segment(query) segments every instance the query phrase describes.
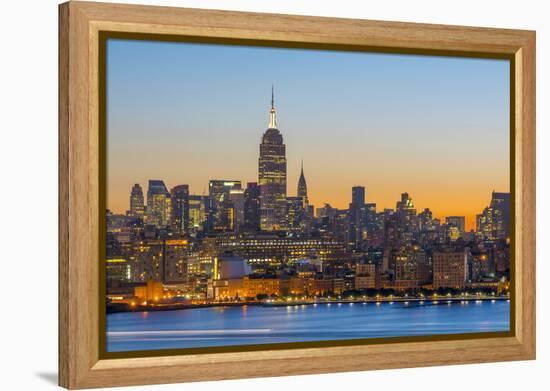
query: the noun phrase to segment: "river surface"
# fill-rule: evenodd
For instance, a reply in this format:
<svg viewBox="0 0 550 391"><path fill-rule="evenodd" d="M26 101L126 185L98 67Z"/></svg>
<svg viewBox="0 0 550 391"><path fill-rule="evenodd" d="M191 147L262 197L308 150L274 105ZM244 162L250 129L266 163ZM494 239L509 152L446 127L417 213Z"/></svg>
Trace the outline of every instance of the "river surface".
<svg viewBox="0 0 550 391"><path fill-rule="evenodd" d="M402 303L341 303L273 307L255 306L233 307L214 307L171 311L114 313L107 315L107 348L108 352L143 350L150 350L275 343L408 336L413 336L500 331L508 331L510 326L510 303L505 300L491 301L476 301L449 303L440 300L437 305L430 301Z"/></svg>

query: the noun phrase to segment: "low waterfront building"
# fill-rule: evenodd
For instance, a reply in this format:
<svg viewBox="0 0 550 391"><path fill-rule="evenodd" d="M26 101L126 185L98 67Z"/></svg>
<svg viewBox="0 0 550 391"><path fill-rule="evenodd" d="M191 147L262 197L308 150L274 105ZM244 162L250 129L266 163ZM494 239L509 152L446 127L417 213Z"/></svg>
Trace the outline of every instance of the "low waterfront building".
<svg viewBox="0 0 550 391"><path fill-rule="evenodd" d="M243 278L243 285L245 297L256 298L261 295L270 296L274 295L279 296L281 292L280 291L280 280L277 278L259 276L261 277L248 276Z"/></svg>
<svg viewBox="0 0 550 391"><path fill-rule="evenodd" d="M238 279L251 274L251 270L249 266L243 258L239 256L232 253L225 253L218 258L215 258L214 265L214 279L219 280Z"/></svg>
<svg viewBox="0 0 550 391"><path fill-rule="evenodd" d="M468 274L467 259L467 251L464 249L441 249L433 252L433 285L434 289L444 288L463 289L465 288Z"/></svg>
<svg viewBox="0 0 550 391"><path fill-rule="evenodd" d="M289 279L289 294L294 295L309 295L309 292L313 290L311 282L313 281L313 279L306 277L294 276Z"/></svg>
<svg viewBox="0 0 550 391"><path fill-rule="evenodd" d="M148 301L158 301L162 298L164 291L164 287L162 283L158 281L149 280L145 286L136 286L134 292L134 296L141 300Z"/></svg>
<svg viewBox="0 0 550 391"><path fill-rule="evenodd" d="M314 277L290 277L290 287L289 292L291 295L320 296L331 294L337 295L342 293L344 289L344 280L341 278L336 278L328 276L318 276Z"/></svg>
<svg viewBox="0 0 550 391"><path fill-rule="evenodd" d="M494 279L487 278L479 281L474 281L466 283L466 288L472 291L485 291L489 290L495 292L501 293L506 285L502 282L498 280Z"/></svg>
<svg viewBox="0 0 550 391"><path fill-rule="evenodd" d="M325 276L322 278L315 278L313 281L313 290L312 294L317 296L321 296L331 294L338 295L342 293L344 289L344 280L341 278L334 278Z"/></svg>
<svg viewBox="0 0 550 391"><path fill-rule="evenodd" d="M356 265L355 272L355 290L373 289L378 288L379 284L379 269L377 265L373 263L366 263L362 264L360 263Z"/></svg>
<svg viewBox="0 0 550 391"><path fill-rule="evenodd" d="M219 252L229 250L242 257L250 264L257 264L282 265L288 262L295 261L315 256L322 262L327 263L345 260L347 255L345 248L345 244L329 237L321 238L302 238L282 237L274 235L252 235L254 236L236 237L221 237L208 239L215 241Z"/></svg>
<svg viewBox="0 0 550 391"><path fill-rule="evenodd" d="M188 251L188 241L184 239L168 239L166 240L143 240L132 244L127 250L129 262L131 266L131 281L136 282L145 282L149 280L160 281L170 283L184 283L187 279L187 264L189 256Z"/></svg>
<svg viewBox="0 0 550 391"><path fill-rule="evenodd" d="M279 279L275 278L260 276L245 276L241 278L236 278L218 279L212 281L212 296L217 300L222 300L229 299L233 300L238 299L255 299L262 295L270 296L275 295L280 295L280 283Z"/></svg>
<svg viewBox="0 0 550 391"><path fill-rule="evenodd" d="M107 290L112 287L116 287L123 283L129 282L131 279L131 267L127 260L123 258L112 258L106 260L106 274Z"/></svg>

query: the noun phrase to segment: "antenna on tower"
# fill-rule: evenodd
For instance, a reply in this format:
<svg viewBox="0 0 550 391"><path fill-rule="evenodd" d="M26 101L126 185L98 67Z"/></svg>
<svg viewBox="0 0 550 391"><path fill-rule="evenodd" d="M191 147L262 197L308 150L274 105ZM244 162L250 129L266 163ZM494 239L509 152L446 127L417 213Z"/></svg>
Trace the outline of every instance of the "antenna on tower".
<svg viewBox="0 0 550 391"><path fill-rule="evenodd" d="M272 87L271 106L269 120L269 124L268 128L273 129L277 129L276 118L276 111L274 107L274 86L272 83Z"/></svg>

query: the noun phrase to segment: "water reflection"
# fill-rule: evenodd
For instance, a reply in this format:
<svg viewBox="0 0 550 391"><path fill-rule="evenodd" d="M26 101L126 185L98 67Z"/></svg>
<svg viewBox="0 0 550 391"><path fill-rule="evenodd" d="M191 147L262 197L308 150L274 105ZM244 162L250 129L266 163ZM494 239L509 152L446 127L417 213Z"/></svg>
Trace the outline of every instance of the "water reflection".
<svg viewBox="0 0 550 391"><path fill-rule="evenodd" d="M176 311L123 313L109 314L107 318L109 351L122 351L235 345L365 338L499 331L509 331L510 303L505 301L477 301L471 305L466 301L448 303L445 299L445 305L437 305L437 301L426 302L401 302L354 305L338 305L331 308L331 304L295 305L280 307L247 306L239 307L216 307Z"/></svg>

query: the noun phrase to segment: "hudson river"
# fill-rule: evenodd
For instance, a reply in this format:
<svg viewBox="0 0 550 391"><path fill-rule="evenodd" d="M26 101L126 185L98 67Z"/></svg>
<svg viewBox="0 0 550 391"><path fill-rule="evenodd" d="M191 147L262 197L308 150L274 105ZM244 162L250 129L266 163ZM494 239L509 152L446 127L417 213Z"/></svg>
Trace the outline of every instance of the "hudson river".
<svg viewBox="0 0 550 391"><path fill-rule="evenodd" d="M505 300L457 302L449 303L441 299L436 305L428 299L421 304L417 302L401 303L341 303L288 306L272 306L215 307L169 311L115 313L107 315L107 351L153 350L162 349L274 343L387 337L396 336L414 336L499 331L508 331L510 326L510 303Z"/></svg>

